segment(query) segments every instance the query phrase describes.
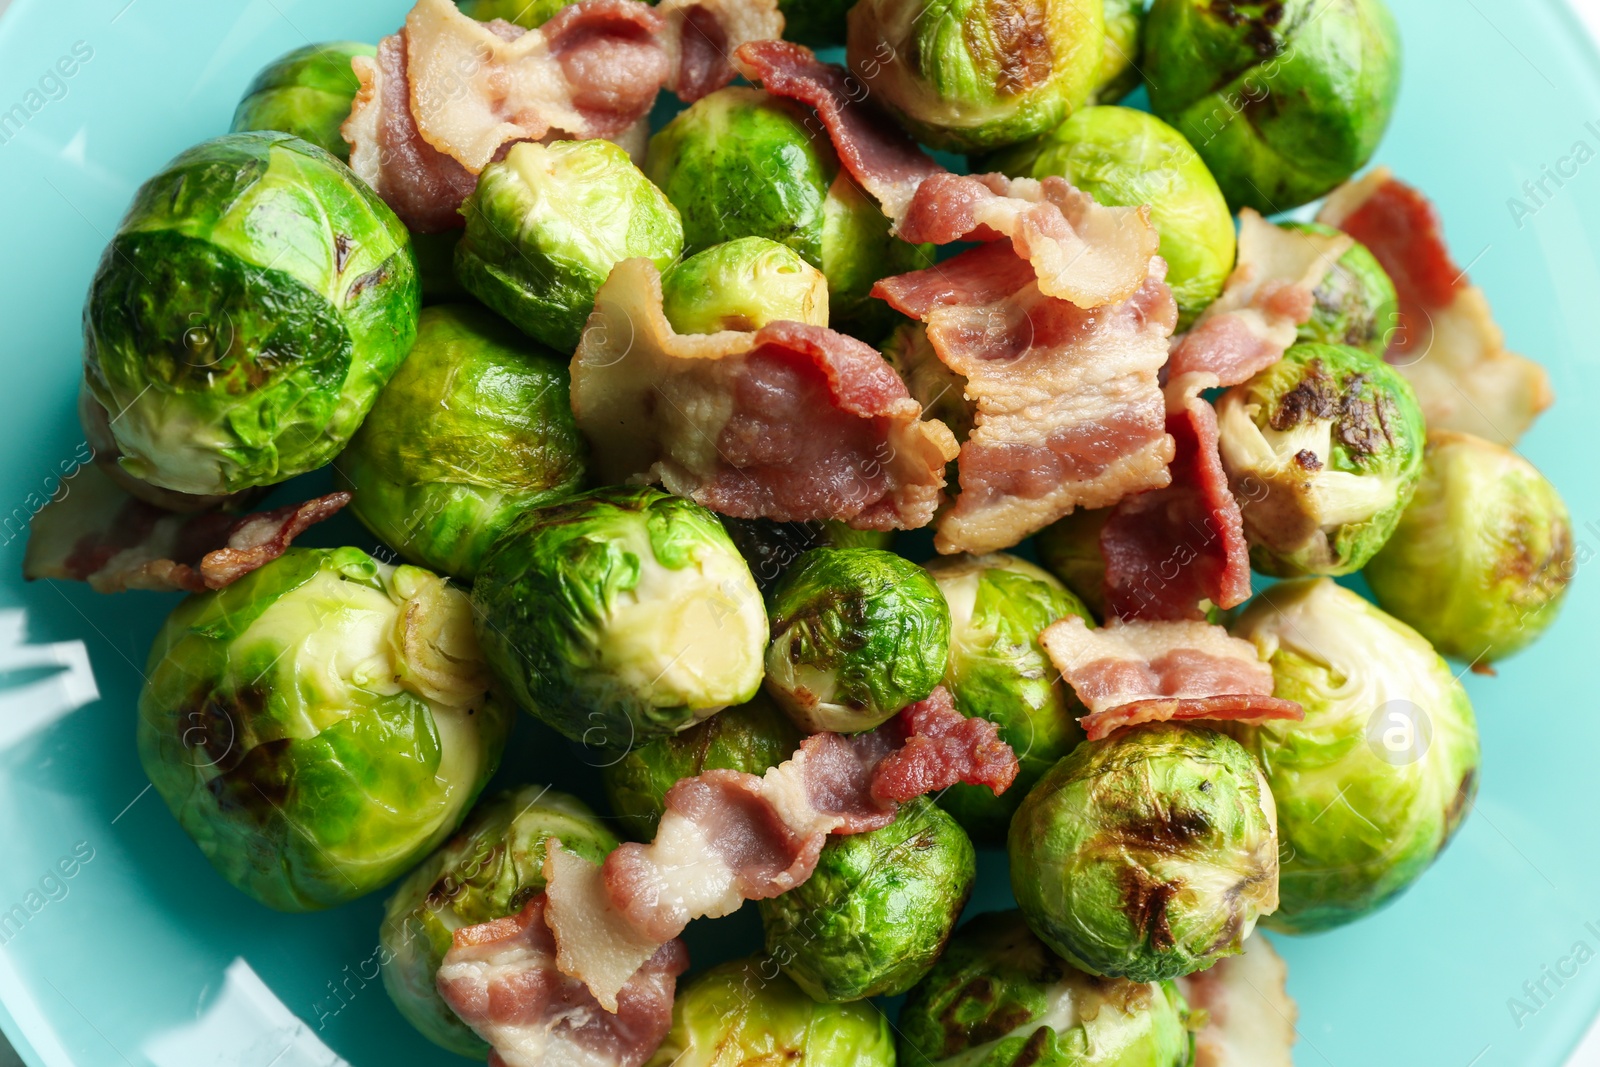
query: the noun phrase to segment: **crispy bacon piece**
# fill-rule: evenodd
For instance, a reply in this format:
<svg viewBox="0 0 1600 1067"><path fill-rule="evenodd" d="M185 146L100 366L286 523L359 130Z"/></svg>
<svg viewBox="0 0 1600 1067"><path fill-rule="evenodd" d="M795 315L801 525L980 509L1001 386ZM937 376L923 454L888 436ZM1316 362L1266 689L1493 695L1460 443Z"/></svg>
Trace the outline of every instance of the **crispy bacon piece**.
<svg viewBox="0 0 1600 1067"><path fill-rule="evenodd" d="M1224 958L1206 970L1177 979L1177 984L1191 1010L1206 1012L1205 1023L1196 1035L1194 1067L1293 1067L1292 1048L1296 1038L1297 1006L1286 990L1287 968L1265 937L1258 932L1247 939L1241 955Z"/></svg>
<svg viewBox="0 0 1600 1067"><path fill-rule="evenodd" d="M718 769L679 781L666 795L666 810L651 844L624 843L598 867L550 843L545 869L549 902L546 917L558 947L557 964L562 973L582 981L606 1010L616 1010L619 993L641 965L694 917L728 915L746 900L771 898L804 882L811 875L827 835L860 833L886 825L894 819L896 802L959 782L987 785L999 794L1015 779L1016 759L991 722L963 718L941 688L875 732L849 737L824 732L807 738L795 756L760 776Z"/></svg>
<svg viewBox="0 0 1600 1067"><path fill-rule="evenodd" d="M1166 486L1174 445L1165 430L1165 408L1157 377L1177 314L1160 257L1147 259L1149 273L1131 300L1091 311L1041 293L1033 268L1001 241L967 251L935 268L881 280L873 291L903 313L928 323L927 336L941 361L966 379L966 398L976 404L974 429L959 451L960 496L940 520L936 543L940 552L987 552L1007 548L1078 507L1108 507L1130 493Z"/></svg>
<svg viewBox="0 0 1600 1067"><path fill-rule="evenodd" d="M589 437L598 474L606 482L649 479L726 515L784 521L843 520L861 528L915 528L927 524L941 498L945 464L957 454L953 434L940 422L921 419L921 409L889 365L869 345L827 329L790 322L773 323L754 333L728 331L707 335L676 335L662 313L659 273L649 260L633 259L619 264L597 294L596 305L572 362L571 400L578 425Z"/></svg>
<svg viewBox="0 0 1600 1067"><path fill-rule="evenodd" d="M1192 375L1209 375L1206 386L1239 384L1277 361L1295 341L1299 326L1309 320L1314 308L1314 291L1328 271L1353 243L1348 237L1316 235L1281 229L1248 208L1242 210L1238 262L1219 298L1200 315L1191 329L1174 342L1168 369L1169 381Z"/></svg>
<svg viewBox="0 0 1600 1067"><path fill-rule="evenodd" d="M1273 697L1273 674L1249 642L1229 636L1222 627L1195 621L1110 621L1105 627L1091 630L1080 617L1072 616L1046 627L1039 639L1057 668L1091 713L1079 719L1092 741L1108 735L1119 727L1147 721L1214 719L1254 722L1285 718L1302 719L1303 711L1297 703Z"/></svg>
<svg viewBox="0 0 1600 1067"><path fill-rule="evenodd" d="M604 1011L582 984L561 974L554 965L555 943L545 920L546 898L542 893L531 899L519 914L457 930L435 979L440 996L463 1021L492 1046L489 1067L545 1067L570 1064L591 1067L638 1067L656 1050L670 1029L676 978L688 968L688 953L680 939L664 943L619 990L615 1012Z"/></svg>
<svg viewBox="0 0 1600 1067"><path fill-rule="evenodd" d="M1224 609L1246 601L1251 593L1250 564L1241 511L1219 457L1217 413L1208 402L1197 397L1166 417L1166 430L1176 443L1169 486L1124 498L1113 509L1101 529L1099 546L1107 567L1104 582L1107 610L1123 620L1198 620L1204 617L1199 601L1207 600Z"/></svg>
<svg viewBox="0 0 1600 1067"><path fill-rule="evenodd" d="M83 467L63 484L63 494L33 517L24 565L24 577L85 581L99 593L112 593L134 589L198 593L221 588L281 556L297 536L310 526L332 516L350 501L350 493L340 492L245 517L215 511L181 514L138 500L113 483L98 466Z"/></svg>
<svg viewBox="0 0 1600 1067"><path fill-rule="evenodd" d="M1418 396L1429 428L1466 432L1511 445L1554 400L1547 373L1540 365L1508 351L1482 290L1470 284L1449 253L1435 208L1420 192L1392 177L1388 169L1381 167L1331 193L1317 219L1342 229L1367 246L1394 281L1399 299L1400 324L1385 357L1407 377Z"/></svg>

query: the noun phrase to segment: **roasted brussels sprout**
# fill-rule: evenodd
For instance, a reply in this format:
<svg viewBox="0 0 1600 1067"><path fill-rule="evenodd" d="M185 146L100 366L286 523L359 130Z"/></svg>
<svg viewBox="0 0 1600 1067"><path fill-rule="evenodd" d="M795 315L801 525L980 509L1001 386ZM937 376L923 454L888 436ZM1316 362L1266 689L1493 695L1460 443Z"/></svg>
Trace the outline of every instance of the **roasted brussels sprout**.
<svg viewBox="0 0 1600 1067"><path fill-rule="evenodd" d="M1171 981L1151 984L1087 975L1064 962L1029 930L1019 911L980 914L957 930L942 958L908 997L898 1018L899 1064L934 1067L1189 1067L1191 1050L1187 1006Z"/></svg>
<svg viewBox="0 0 1600 1067"><path fill-rule="evenodd" d="M1349 574L1363 567L1393 532L1421 477L1425 430L1423 416L1411 387L1397 371L1357 349L1336 345L1305 344L1292 347L1278 363L1228 391L1217 404L1221 458L1240 500L1253 567L1260 572L1278 576Z"/></svg>
<svg viewBox="0 0 1600 1067"><path fill-rule="evenodd" d="M1333 266L1313 291L1315 301L1311 318L1298 329L1298 340L1302 343L1342 344L1357 348L1382 359L1392 335L1399 325L1397 294L1392 280L1366 246L1356 242ZM1335 236L1339 231L1330 226L1314 222L1291 222L1282 224L1285 229L1324 236Z"/></svg>
<svg viewBox="0 0 1600 1067"><path fill-rule="evenodd" d="M938 801L970 834L982 841L1003 841L1010 818L1036 780L1085 738L1075 719L1086 713L1037 641L1040 631L1068 615L1080 615L1091 627L1095 623L1083 603L1050 574L1021 559L1003 553L979 557L946 557L925 565L948 604L952 620L950 656L943 683L964 716L985 718L999 725L1001 738L1016 752L1019 768L1014 785L998 798L988 788L957 784L942 793Z"/></svg>
<svg viewBox="0 0 1600 1067"><path fill-rule="evenodd" d="M847 57L850 68L920 142L951 152L978 152L1022 141L1055 127L1086 101L1099 82L1105 35L1105 0L956 0L943 4L922 0L859 0L848 14Z"/></svg>
<svg viewBox="0 0 1600 1067"><path fill-rule="evenodd" d="M1192 318L1217 298L1235 262L1236 240L1233 218L1226 201L1204 162L1179 132L1152 115L1131 108L1104 106L1082 109L1049 132L1033 140L998 153L983 163L1013 176L1065 178L1103 204L1122 206L1148 205L1160 238L1160 252L1169 265L1167 280L1184 318Z"/></svg>
<svg viewBox="0 0 1600 1067"><path fill-rule="evenodd" d="M615 144L604 140L517 143L502 161L485 166L476 189L461 208L467 224L455 255L456 276L467 291L530 336L566 355L575 349L598 290L618 261L635 257L648 258L663 270L683 251L683 229L676 209Z"/></svg>
<svg viewBox="0 0 1600 1067"><path fill-rule="evenodd" d="M1333 189L1367 163L1387 127L1399 87L1400 45L1396 23L1383 0L1281 0L1217 3L1212 0L1155 0L1144 25L1144 68L1154 112L1180 130L1205 160L1232 208L1250 207L1270 215L1308 203Z"/></svg>
<svg viewBox="0 0 1600 1067"><path fill-rule="evenodd" d="M476 20L486 22L499 19L527 29L533 29L542 25L573 0L456 0L458 8L465 14Z"/></svg>
<svg viewBox="0 0 1600 1067"><path fill-rule="evenodd" d="M922 406L927 416L945 423L960 441L970 436L975 421L976 405L965 398L966 378L952 370L939 358L927 336L926 325L908 322L897 326L883 346L882 353L906 384L908 391Z"/></svg>
<svg viewBox="0 0 1600 1067"><path fill-rule="evenodd" d="M748 520L722 516L722 521L737 549L746 560L759 587L766 593L771 590L788 567L806 552L817 547L889 549L894 539L893 531L857 530L838 520L785 523L764 519Z"/></svg>
<svg viewBox="0 0 1600 1067"><path fill-rule="evenodd" d="M952 818L925 796L901 807L893 823L878 830L856 835L829 837L812 876L796 888L760 903L767 953L806 994L819 1001L839 1003L902 993L916 983L938 959L970 894L976 877L976 857L972 842Z"/></svg>
<svg viewBox="0 0 1600 1067"><path fill-rule="evenodd" d="M932 264L931 250L892 238L888 218L841 170L837 155L808 112L790 102L747 87L729 87L708 95L678 115L651 139L645 171L679 210L683 220L686 252L693 253L743 237L762 237L787 245L827 277L832 324L875 337L888 330L893 317L887 305L869 296L873 284L881 278Z"/></svg>
<svg viewBox="0 0 1600 1067"><path fill-rule="evenodd" d="M751 700L760 684L767 627L761 597L748 570L715 515L695 503L648 488L610 488L526 512L487 553L471 592L484 657L524 708L568 738L599 749L618 751L685 728L727 706Z"/></svg>
<svg viewBox="0 0 1600 1067"><path fill-rule="evenodd" d="M1090 97L1091 102L1112 104L1126 96L1140 84L1141 76L1137 66L1142 49L1142 34L1145 17L1145 0L1104 0L1105 33L1101 62L1095 86Z"/></svg>
<svg viewBox="0 0 1600 1067"><path fill-rule="evenodd" d="M376 47L360 42L340 41L307 45L284 54L263 68L249 85L234 114L231 130L235 132L252 131L279 131L295 135L326 150L342 160L348 160L349 147L339 130L349 115L360 84L349 62L356 56L376 56Z"/></svg>
<svg viewBox="0 0 1600 1067"><path fill-rule="evenodd" d="M499 762L512 715L495 696L475 638L467 596L421 568L384 566L355 548L294 550L221 590L188 598L169 617L152 648L139 707L138 746L142 765L158 793L221 875L260 902L279 910L302 911L338 905L377 888L405 871L452 832Z"/></svg>
<svg viewBox="0 0 1600 1067"><path fill-rule="evenodd" d="M678 781L714 769L728 769L758 775L792 757L805 737L764 693L758 692L750 702L724 710L678 733L631 748L622 757L601 767L601 776L614 816L630 837L650 841L665 809L665 793Z"/></svg>
<svg viewBox="0 0 1600 1067"><path fill-rule="evenodd" d="M1456 830L1474 795L1480 753L1471 702L1448 666L1418 633L1328 579L1309 579L1273 585L1246 609L1233 628L1236 635L1253 641L1273 666L1276 696L1301 703L1305 721L1233 727L1234 734L1261 760L1277 804L1283 849L1279 909L1264 924L1288 932L1311 932L1336 927L1377 909L1412 883L1433 861Z"/></svg>
<svg viewBox="0 0 1600 1067"><path fill-rule="evenodd" d="M185 152L142 187L96 269L84 313L86 382L101 407L116 414L110 424L126 472L153 485L195 495L218 495L279 482L326 464L343 447L413 343L420 300L416 267L405 228L376 194L326 151L283 132L228 133Z"/></svg>
<svg viewBox="0 0 1600 1067"><path fill-rule="evenodd" d="M556 837L565 849L597 864L619 841L580 800L545 787L532 785L506 791L477 805L459 833L420 864L389 897L380 933L379 961L385 987L400 1012L430 1040L459 1055L482 1059L489 1047L468 1028L438 994L434 979L457 929L515 914L546 885L543 870L548 840Z"/></svg>
<svg viewBox="0 0 1600 1067"><path fill-rule="evenodd" d="M712 246L672 265L662 273L663 313L677 334L704 334L727 330L753 331L773 321L785 320L827 326L829 315L827 281L823 274L789 247L761 237L747 237Z"/></svg>
<svg viewBox="0 0 1600 1067"><path fill-rule="evenodd" d="M1104 580L1106 572L1106 563L1099 544L1101 531L1111 512L1109 508L1079 509L1042 530L1035 537L1035 548L1041 563L1088 606L1097 617L1104 618L1106 613Z"/></svg>
<svg viewBox="0 0 1600 1067"><path fill-rule="evenodd" d="M810 550L785 574L769 597L772 640L766 654L766 689L803 731L857 732L877 727L905 707L929 696L945 672L950 646L950 611L933 579L919 567L893 552L864 548L821 548Z"/></svg>
<svg viewBox="0 0 1600 1067"><path fill-rule="evenodd" d="M1067 961L1091 973L1146 982L1178 977L1208 967L1221 957L1237 954L1260 916L1272 913L1278 901L1278 849L1272 793L1250 753L1221 732L1154 722L1124 730L1102 741L1083 743L1046 774L1024 800L1011 823L1008 847L1013 892L1030 928Z"/></svg>
<svg viewBox="0 0 1600 1067"><path fill-rule="evenodd" d="M871 1003L819 1004L805 994L769 960L756 957L731 961L707 971L679 990L674 1003L671 1031L645 1067L759 1067L779 1063L792 1067L895 1067L894 1042L887 1017Z"/></svg>
<svg viewBox="0 0 1600 1067"><path fill-rule="evenodd" d="M460 578L472 579L490 546L523 511L567 497L579 489L586 473L586 446L573 421L568 398L568 372L565 364L484 309L465 305L430 307L421 314L417 343L335 466L340 485L353 491L352 511L368 529L411 561Z"/></svg>
<svg viewBox="0 0 1600 1067"><path fill-rule="evenodd" d="M1556 617L1575 569L1573 534L1569 513L1556 488L1522 457L1502 445L1462 433L1434 431L1428 435L1420 486L1392 536L1364 571L1380 606L1416 629L1441 652L1477 664L1505 658L1536 640Z"/></svg>

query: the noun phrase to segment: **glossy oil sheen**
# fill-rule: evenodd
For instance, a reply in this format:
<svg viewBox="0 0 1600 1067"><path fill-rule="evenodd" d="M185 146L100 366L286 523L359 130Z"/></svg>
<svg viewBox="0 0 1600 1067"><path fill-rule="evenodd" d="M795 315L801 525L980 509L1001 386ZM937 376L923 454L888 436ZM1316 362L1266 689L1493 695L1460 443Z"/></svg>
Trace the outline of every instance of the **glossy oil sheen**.
<svg viewBox="0 0 1600 1067"><path fill-rule="evenodd" d="M82 452L73 403L80 369L79 311L97 259L138 184L189 144L226 130L238 96L267 59L312 40L374 39L400 25L406 5L396 1L17 0L0 21L0 113L21 101L78 41L94 56L31 101L43 105L0 148L0 912L39 903L20 931L0 931L0 1024L31 1065L405 1065L463 1064L413 1033L373 979L382 893L317 916L271 914L218 879L146 785L133 748L134 706L147 648L172 598L147 593L101 598L83 587L20 582L23 539L10 532ZM1439 864L1390 909L1346 929L1305 939L1276 938L1301 1007L1299 1064L1556 1067L1600 1006L1600 770L1600 709L1594 667L1599 612L1600 498L1592 445L1599 392L1600 161L1588 162L1519 227L1506 201L1581 141L1600 150L1600 63L1575 18L1556 0L1392 0L1407 43L1403 95L1379 157L1438 201L1456 256L1485 288L1513 347L1546 363L1560 398L1521 448L1559 486L1571 507L1582 564L1562 618L1540 643L1501 666L1498 678L1467 678L1482 724L1484 764L1478 807ZM541 779L604 808L592 762L523 718L498 783ZM700 967L760 944L753 907L689 933ZM974 911L1008 903L1003 853L986 849ZM353 520L320 528L307 543L373 545ZM64 858L75 876L55 880L40 884ZM1536 1002L1521 987L1544 980Z"/></svg>

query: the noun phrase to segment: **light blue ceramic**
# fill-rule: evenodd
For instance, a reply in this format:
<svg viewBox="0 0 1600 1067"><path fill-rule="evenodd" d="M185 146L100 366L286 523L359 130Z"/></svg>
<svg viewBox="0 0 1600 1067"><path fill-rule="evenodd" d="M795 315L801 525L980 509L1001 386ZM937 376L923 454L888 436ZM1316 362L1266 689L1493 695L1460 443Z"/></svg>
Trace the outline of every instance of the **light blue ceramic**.
<svg viewBox="0 0 1600 1067"><path fill-rule="evenodd" d="M258 907L216 877L147 786L133 750L133 711L146 649L172 599L143 593L107 599L70 585L22 585L20 525L82 453L76 416L80 304L98 256L136 186L182 148L225 129L239 93L262 62L296 45L333 38L375 39L400 24L405 0L71 0L18 0L0 22L0 137L0 1003L0 1026L30 1064L282 1067L459 1063L413 1034L373 980L380 896L318 916L281 916ZM1600 161L1600 61L1573 16L1556 0L1392 0L1406 36L1406 75L1399 110L1379 157L1438 201L1455 251L1487 291L1512 346L1549 366L1560 400L1526 439L1523 449L1564 491L1578 525L1580 575L1558 627L1494 678L1467 678L1482 726L1484 761L1480 801L1454 846L1413 891L1380 915L1330 935L1280 940L1300 1009L1297 1061L1303 1066L1555 1067L1600 1006L1600 575L1589 561L1600 555L1600 343ZM590 772L523 724L506 772L593 794ZM743 913L693 937L702 964L757 938L754 917ZM1507 201L1550 166L1572 174L1580 141L1585 162L1518 224ZM990 856L978 908L1005 905L1003 863ZM318 531L314 543L371 541L350 523Z"/></svg>

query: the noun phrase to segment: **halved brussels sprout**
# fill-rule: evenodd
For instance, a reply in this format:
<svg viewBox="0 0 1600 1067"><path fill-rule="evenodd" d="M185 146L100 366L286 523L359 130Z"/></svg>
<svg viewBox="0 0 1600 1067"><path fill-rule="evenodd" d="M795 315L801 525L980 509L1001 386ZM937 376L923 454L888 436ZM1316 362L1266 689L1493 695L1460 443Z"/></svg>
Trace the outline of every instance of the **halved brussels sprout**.
<svg viewBox="0 0 1600 1067"><path fill-rule="evenodd" d="M542 25L573 0L456 0L458 8L470 18L484 22L500 19L526 29L534 29Z"/></svg>
<svg viewBox="0 0 1600 1067"><path fill-rule="evenodd" d="M1440 651L1476 664L1501 660L1535 641L1555 619L1575 570L1572 524L1566 507L1555 487L1519 454L1499 444L1465 434L1433 430L1428 436L1420 486L1392 536L1364 571L1379 605L1416 629Z"/></svg>
<svg viewBox="0 0 1600 1067"><path fill-rule="evenodd" d="M760 903L767 953L806 994L819 1001L841 1003L906 992L937 961L968 899L976 877L976 854L966 833L928 797L921 797L901 807L893 824L868 833L829 837L811 877L794 889Z"/></svg>
<svg viewBox="0 0 1600 1067"><path fill-rule="evenodd" d="M1145 16L1145 0L1104 0L1105 35L1101 62L1095 87L1089 96L1092 103L1112 104L1126 96L1140 85L1141 76L1137 66L1142 50L1142 35Z"/></svg>
<svg viewBox="0 0 1600 1067"><path fill-rule="evenodd" d="M420 864L397 888L388 901L380 933L379 961L385 988L401 1013L427 1038L458 1055L482 1059L489 1047L468 1028L437 992L434 979L457 929L517 914L545 885L543 869L548 839L557 838L564 849L597 864L619 841L580 800L545 787L530 785L498 794L476 806L459 833Z"/></svg>
<svg viewBox="0 0 1600 1067"><path fill-rule="evenodd" d="M1278 902L1278 848L1272 792L1251 755L1230 737L1210 729L1155 722L1122 730L1103 741L1085 742L1057 764L1026 797L1011 823L1008 845L1013 892L1031 930L1069 962L1091 973L1146 982L1178 977L1207 967L1223 956L1236 955L1260 916L1271 914Z"/></svg>
<svg viewBox="0 0 1600 1067"><path fill-rule="evenodd" d="M890 220L841 170L836 152L807 110L753 88L729 87L710 94L678 115L651 139L645 170L682 214L686 251L692 253L744 237L762 237L787 245L828 278L830 320L837 326L873 336L886 332L894 318L888 305L869 296L873 284L880 278L932 264L930 246L913 246L890 236Z"/></svg>
<svg viewBox="0 0 1600 1067"><path fill-rule="evenodd" d="M980 914L958 929L940 961L909 995L898 1017L899 1063L929 1067L1190 1067L1191 1046L1187 1006L1172 982L1145 983L1089 975L1070 966L1033 935L1018 910Z"/></svg>
<svg viewBox="0 0 1600 1067"><path fill-rule="evenodd" d="M939 803L973 836L982 841L1003 841L1012 815L1037 779L1085 738L1075 718L1086 713L1037 640L1041 630L1070 614L1095 624L1084 604L1049 573L1017 557L1000 554L945 557L925 565L949 605L952 621L950 659L943 681L961 714L988 719L999 726L1001 737L1017 754L1019 769L1012 787L998 797L985 787L956 784L940 794Z"/></svg>
<svg viewBox="0 0 1600 1067"><path fill-rule="evenodd" d="M783 320L826 326L829 318L827 278L788 247L762 237L746 237L711 246L671 265L662 273L663 313L678 334L707 334L725 330L754 331L771 322Z"/></svg>
<svg viewBox="0 0 1600 1067"><path fill-rule="evenodd" d="M1233 267L1237 248L1233 217L1215 179L1182 134L1153 115L1127 107L1086 107L1046 134L986 159L983 164L1017 177L1061 176L1103 204L1122 206L1149 205L1153 223L1160 234L1160 253L1168 264L1167 281L1184 317L1189 320L1216 299Z"/></svg>
<svg viewBox="0 0 1600 1067"><path fill-rule="evenodd" d="M607 140L516 143L503 160L484 167L475 190L462 207L466 231L456 250L455 266L458 280L473 295L531 337L565 354L575 350L599 288L619 261L635 257L648 258L663 270L683 251L683 229L677 210L631 161L623 149Z"/></svg>
<svg viewBox="0 0 1600 1067"><path fill-rule="evenodd" d="M413 343L420 304L417 270L405 228L377 195L328 152L280 131L228 134L186 151L142 187L97 268L84 312L86 382L94 397L113 416L110 427L127 473L157 486L195 495L219 495L276 483L326 464L343 447Z"/></svg>
<svg viewBox="0 0 1600 1067"><path fill-rule="evenodd" d="M487 660L523 708L572 740L604 750L621 750L682 729L730 705L751 700L761 682L767 625L760 592L716 516L693 502L649 488L609 488L524 513L486 555L471 593L478 633Z"/></svg>
<svg viewBox="0 0 1600 1067"><path fill-rule="evenodd" d="M678 733L630 748L621 758L602 767L601 776L613 814L629 836L642 841L651 840L665 808L664 796L676 782L707 770L728 769L758 775L792 757L805 737L764 693L759 692L749 702L725 710Z"/></svg>
<svg viewBox="0 0 1600 1067"><path fill-rule="evenodd" d="M230 127L233 132L274 130L292 134L326 150L342 160L349 160L349 147L339 129L348 117L360 84L349 62L356 56L375 57L375 46L347 40L302 46L277 58L257 73L237 107Z"/></svg>
<svg viewBox="0 0 1600 1067"><path fill-rule="evenodd" d="M644 1067L764 1067L772 1063L790 1067L895 1067L895 1049L889 1021L878 1008L868 1003L820 1004L808 997L769 960L756 957L728 962L703 973L677 992L670 1033Z"/></svg>
<svg viewBox="0 0 1600 1067"><path fill-rule="evenodd" d="M923 406L926 417L944 422L960 441L970 436L975 421L976 404L965 397L966 378L952 370L939 358L927 336L927 327L920 323L906 322L895 328L883 346L882 353L906 384L909 394Z"/></svg>
<svg viewBox="0 0 1600 1067"><path fill-rule="evenodd" d="M1056 126L1086 101L1099 82L1105 35L1105 0L861 0L848 12L847 63L868 89L921 143L952 152L977 152L1023 141Z"/></svg>
<svg viewBox="0 0 1600 1067"><path fill-rule="evenodd" d="M1479 755L1478 735L1469 699L1447 664L1416 632L1329 579L1274 584L1251 603L1232 629L1236 635L1253 641L1274 670L1276 696L1301 703L1306 720L1231 728L1266 770L1278 808L1282 856L1279 909L1264 924L1293 934L1330 929L1374 911L1410 885L1434 860L1457 829L1475 793Z"/></svg>
<svg viewBox="0 0 1600 1067"><path fill-rule="evenodd" d="M1397 25L1383 0L1279 0L1217 3L1212 0L1155 0L1145 23L1144 68L1154 112L1180 130L1205 160L1232 208L1252 207L1268 216L1305 204L1330 191L1367 163L1388 125L1399 86L1400 46Z"/></svg>
<svg viewBox="0 0 1600 1067"><path fill-rule="evenodd" d="M790 565L812 548L820 547L889 549L895 540L893 531L857 530L838 520L783 523L767 519L748 520L722 516L722 521L736 547L747 562L758 585L765 593L770 591Z"/></svg>
<svg viewBox="0 0 1600 1067"><path fill-rule="evenodd" d="M1279 362L1227 392L1217 404L1220 455L1239 498L1254 569L1274 576L1345 575L1360 569L1383 545L1397 525L1421 477L1425 431L1423 415L1410 386L1399 372L1357 349L1338 345L1304 344L1290 348Z"/></svg>
<svg viewBox="0 0 1600 1067"><path fill-rule="evenodd" d="M509 731L511 712L491 691L491 680L473 632L467 596L424 569L381 565L359 549L295 549L221 590L188 598L169 617L152 647L139 707L138 745L141 762L155 789L221 875L257 900L281 911L306 911L345 903L389 882L449 836L494 771Z"/></svg>
<svg viewBox="0 0 1600 1067"><path fill-rule="evenodd" d="M1381 360L1392 335L1399 325L1397 295L1393 282L1376 258L1362 243L1355 242L1336 262L1313 291L1315 301L1311 318L1299 327L1298 341L1302 343L1342 344L1360 349ZM1334 236L1340 232L1333 227L1314 222L1290 222L1281 224L1284 229L1324 236Z"/></svg>
<svg viewBox="0 0 1600 1067"><path fill-rule="evenodd" d="M1035 548L1041 563L1088 606L1097 617L1104 618L1106 613L1104 580L1106 572L1106 563L1100 548L1100 533L1111 512L1111 508L1079 509L1035 534Z"/></svg>
<svg viewBox="0 0 1600 1067"><path fill-rule="evenodd" d="M564 363L485 310L467 304L427 308L421 315L416 344L335 466L338 484L353 491L352 511L369 530L408 559L454 576L471 580L490 546L523 511L565 498L580 489L586 473L586 446L574 423L568 399L568 372Z"/></svg>
<svg viewBox="0 0 1600 1067"><path fill-rule="evenodd" d="M807 552L782 578L769 599L772 640L766 654L766 690L804 731L856 732L875 728L907 706L928 697L944 675L950 648L951 614L934 580L918 566L892 552L863 548L820 548Z"/></svg>

